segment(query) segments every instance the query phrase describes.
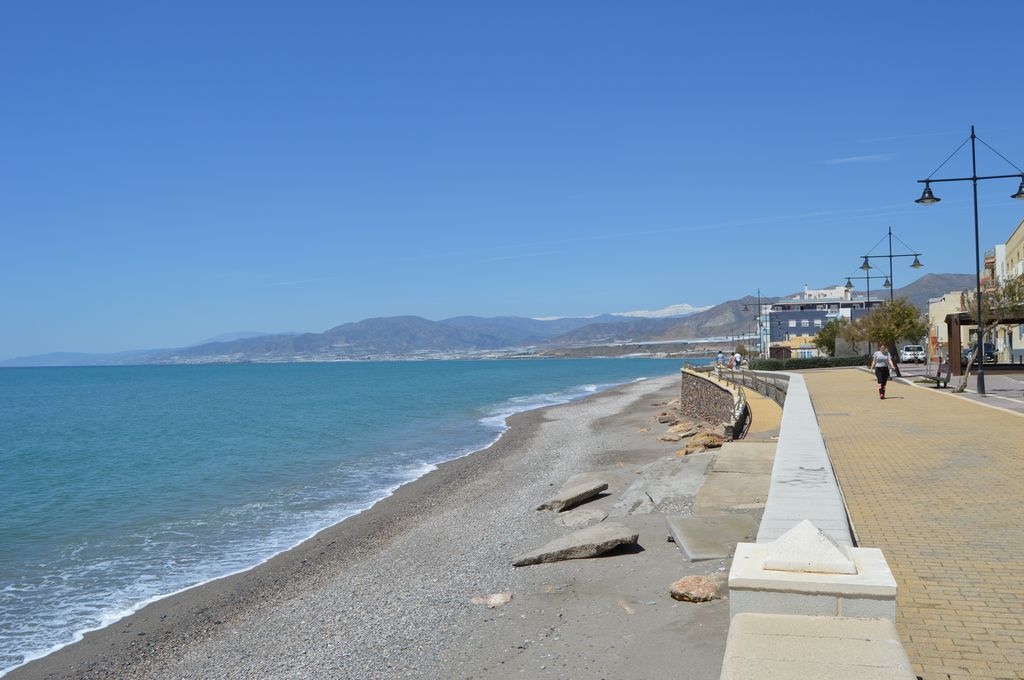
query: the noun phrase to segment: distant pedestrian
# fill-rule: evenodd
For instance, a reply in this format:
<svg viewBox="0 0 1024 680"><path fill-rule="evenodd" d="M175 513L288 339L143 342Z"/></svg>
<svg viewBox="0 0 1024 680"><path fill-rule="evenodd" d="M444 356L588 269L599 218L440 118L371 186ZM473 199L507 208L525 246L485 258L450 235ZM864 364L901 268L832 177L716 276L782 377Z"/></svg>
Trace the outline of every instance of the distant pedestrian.
<svg viewBox="0 0 1024 680"><path fill-rule="evenodd" d="M741 368L743 360L742 354L737 351L733 357L733 361L735 368Z"/></svg>
<svg viewBox="0 0 1024 680"><path fill-rule="evenodd" d="M724 352L720 350L717 355L717 365L719 366L723 366L724 364Z"/></svg>
<svg viewBox="0 0 1024 680"><path fill-rule="evenodd" d="M871 367L874 371L878 385L879 399L885 399L885 388L890 376L890 368L895 368L895 366L885 344L880 344L878 351L875 352L872 358Z"/></svg>

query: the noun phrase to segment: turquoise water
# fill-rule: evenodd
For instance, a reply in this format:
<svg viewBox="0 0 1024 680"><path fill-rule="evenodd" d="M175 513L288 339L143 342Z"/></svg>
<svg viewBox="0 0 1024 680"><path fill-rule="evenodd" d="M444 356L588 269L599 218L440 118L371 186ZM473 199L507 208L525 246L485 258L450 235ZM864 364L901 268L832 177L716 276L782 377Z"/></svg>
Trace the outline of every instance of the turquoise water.
<svg viewBox="0 0 1024 680"><path fill-rule="evenodd" d="M151 600L207 580L252 567L331 524L359 512L440 463L487 446L504 430L504 418L511 413L579 398L605 387L678 371L679 360L632 359L405 362L311 364L0 369L0 629L0 673L72 641L84 631L106 625Z"/></svg>

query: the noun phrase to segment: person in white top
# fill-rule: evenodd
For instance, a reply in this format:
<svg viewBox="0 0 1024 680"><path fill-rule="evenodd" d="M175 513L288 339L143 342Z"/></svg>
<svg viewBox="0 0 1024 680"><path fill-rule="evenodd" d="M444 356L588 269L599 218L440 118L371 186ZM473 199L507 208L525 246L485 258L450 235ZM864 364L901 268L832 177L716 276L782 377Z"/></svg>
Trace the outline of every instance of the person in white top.
<svg viewBox="0 0 1024 680"><path fill-rule="evenodd" d="M735 368L741 368L743 360L742 354L737 351L733 357L733 364Z"/></svg>
<svg viewBox="0 0 1024 680"><path fill-rule="evenodd" d="M872 355L871 367L874 371L878 385L879 399L885 399L885 390L890 374L890 368L895 369L895 366L885 344L880 344L878 350Z"/></svg>

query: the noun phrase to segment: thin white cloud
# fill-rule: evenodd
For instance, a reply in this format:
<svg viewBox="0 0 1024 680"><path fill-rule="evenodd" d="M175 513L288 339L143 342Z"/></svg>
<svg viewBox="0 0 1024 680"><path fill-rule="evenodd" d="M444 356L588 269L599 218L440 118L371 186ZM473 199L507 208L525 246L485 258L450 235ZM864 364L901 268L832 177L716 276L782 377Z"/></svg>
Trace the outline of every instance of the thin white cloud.
<svg viewBox="0 0 1024 680"><path fill-rule="evenodd" d="M899 135L889 136L855 141L854 143L874 143L886 141L896 141L910 139L944 136L950 136L956 133L951 132L931 132L929 133L919 133Z"/></svg>
<svg viewBox="0 0 1024 680"><path fill-rule="evenodd" d="M885 162L894 159L896 154L872 154L868 155L846 157L830 159L822 161L823 164L830 165L837 165L855 163L870 163Z"/></svg>
<svg viewBox="0 0 1024 680"><path fill-rule="evenodd" d="M537 257L555 254L559 251L545 251L543 252L534 252L491 257L486 259L489 261L498 261Z"/></svg>
<svg viewBox="0 0 1024 680"><path fill-rule="evenodd" d="M333 277L320 277L316 278L297 280L281 281L267 284L271 286L287 286L318 282L330 280Z"/></svg>

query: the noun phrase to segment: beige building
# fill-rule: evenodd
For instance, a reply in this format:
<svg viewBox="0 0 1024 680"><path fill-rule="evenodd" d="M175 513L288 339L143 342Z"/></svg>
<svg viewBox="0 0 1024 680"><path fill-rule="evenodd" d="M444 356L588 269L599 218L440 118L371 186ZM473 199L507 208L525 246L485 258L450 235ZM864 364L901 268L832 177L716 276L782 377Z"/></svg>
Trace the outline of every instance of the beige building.
<svg viewBox="0 0 1024 680"><path fill-rule="evenodd" d="M814 341L816 336L810 335L794 335L783 341L774 343L774 346L789 347L792 358L812 358L822 355Z"/></svg>
<svg viewBox="0 0 1024 680"><path fill-rule="evenodd" d="M1024 274L1024 220L1022 220L1008 238L1005 244L1005 265L1007 275L1011 277Z"/></svg>
<svg viewBox="0 0 1024 680"><path fill-rule="evenodd" d="M1005 276L1011 278L1024 275L1024 220L1022 220L1010 235L1005 244ZM1024 362L1024 324L1003 327L1001 340L1003 345L1000 360L1015 362Z"/></svg>
<svg viewBox="0 0 1024 680"><path fill-rule="evenodd" d="M928 322L929 326L928 343L928 353L929 361L940 362L948 358L948 334L945 320L947 315L966 311L963 307L963 291L952 291L940 297L930 299L928 307ZM967 347L970 342L969 337L970 331L973 327L963 326L961 330L961 347Z"/></svg>

